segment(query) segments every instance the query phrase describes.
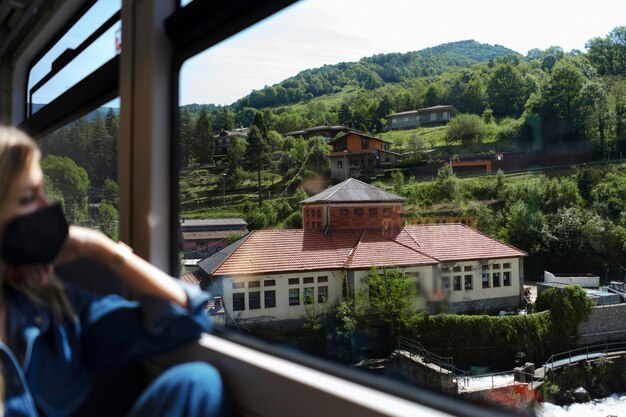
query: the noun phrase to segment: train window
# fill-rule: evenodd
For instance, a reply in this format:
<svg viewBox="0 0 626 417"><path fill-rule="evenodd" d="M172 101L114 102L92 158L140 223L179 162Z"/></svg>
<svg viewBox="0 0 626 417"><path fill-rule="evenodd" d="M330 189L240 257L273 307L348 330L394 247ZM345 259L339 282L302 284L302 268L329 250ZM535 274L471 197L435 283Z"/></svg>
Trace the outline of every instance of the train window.
<svg viewBox="0 0 626 417"><path fill-rule="evenodd" d="M573 218L594 219L613 228L616 245L607 251L616 267L623 244L623 203L610 210L600 195L618 196L623 179L617 168L597 175L610 177L613 186L594 188L595 173L566 171L576 161L604 160L625 146L622 117L624 81L616 82L606 61L597 56L623 29L608 37L615 24L601 18L604 26L581 36L579 14L566 23L522 11L532 26L507 27L511 12L476 7L472 12L461 1L446 9L446 26L414 24L418 7L408 2L393 2L373 10L350 3L318 0L299 3L183 61L179 74L177 166L180 218L201 220L214 229L203 231L217 252L198 262L201 284L225 300L224 316L215 321L249 334L297 346L314 355L369 371L397 376L407 369L394 362L406 347L408 362L421 355L439 359L436 388L473 398L480 389L494 403L526 407L534 400L532 384L522 394L513 369L532 361L538 366L560 348L534 324L547 325L546 313L532 310L523 282L537 280L543 264L587 266L579 259L596 252L593 244L569 260L559 245L566 241L579 250L569 232ZM254 308L235 308L231 280L258 281L263 276L264 294L253 294ZM481 159L518 175L477 173L471 165ZM519 403L500 396L493 382L479 389L481 376L508 387ZM405 374L412 383L425 383L414 376L431 366L425 359ZM404 226L410 213L425 213L433 221ZM506 343L498 335L513 330L520 342ZM364 142L377 143L377 153L362 148ZM565 106L578 106L576 114L561 111ZM536 173L538 165L550 170L550 176ZM465 209L463 225L452 221ZM595 199L596 206L584 204L584 198ZM445 374L451 386L440 385ZM545 378L539 371L528 378ZM416 288L410 277L420 276ZM265 291L269 279L276 287ZM596 118L598 107L607 110ZM589 233L582 225L577 234ZM605 262L596 257L597 269Z"/></svg>
<svg viewBox="0 0 626 417"><path fill-rule="evenodd" d="M33 114L44 105L52 101L62 92L66 90L90 74L117 54L121 48L121 23L120 18L121 0L98 0L52 45L46 53L33 64L28 77L28 90L29 114Z"/></svg>
<svg viewBox="0 0 626 417"><path fill-rule="evenodd" d="M119 231L118 198L118 174L119 99L116 99L94 110L82 117L39 139L42 155L41 165L46 179L46 192L51 200L58 201L63 205L65 213L70 223L98 229L113 239L117 240Z"/></svg>

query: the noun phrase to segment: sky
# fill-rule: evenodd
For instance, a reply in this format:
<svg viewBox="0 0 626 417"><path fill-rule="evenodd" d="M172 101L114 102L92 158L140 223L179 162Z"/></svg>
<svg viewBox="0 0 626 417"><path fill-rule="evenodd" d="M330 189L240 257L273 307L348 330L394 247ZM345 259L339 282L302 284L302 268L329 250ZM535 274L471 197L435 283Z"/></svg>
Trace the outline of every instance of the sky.
<svg viewBox="0 0 626 417"><path fill-rule="evenodd" d="M256 89L275 84L305 69L343 62L356 61L363 57L381 53L414 51L448 42L471 39L488 44L499 44L523 54L533 48L545 49L550 46L560 46L566 51L573 49L584 50L585 43L593 37L606 36L612 28L625 24L622 13L615 11L619 3L613 0L597 0L592 3L575 0L526 0L522 2L495 0L452 0L427 2L414 0L388 0L383 2L370 0L303 0L268 19L190 59L183 66L180 80L181 104L199 103L230 104Z"/></svg>
<svg viewBox="0 0 626 417"><path fill-rule="evenodd" d="M574 49L584 50L585 43L593 37L606 35L614 27L625 24L615 0L596 0L592 4L578 0L526 0L522 3L491 0L448 0L441 2L412 0L388 0L383 2L370 0L303 0L188 60L181 69L180 86L180 104L201 103L230 104L254 90L275 84L303 70L341 62L348 62L379 53L414 51L448 42L471 39L484 43L502 45L523 54L533 48L543 49L555 45L567 51ZM119 34L119 22L70 65L56 76L34 96L33 103L47 103L115 55L115 36ZM99 0L75 27L33 68L29 82L31 87L50 70L51 63L68 47L75 47L92 31L121 7L122 0Z"/></svg>

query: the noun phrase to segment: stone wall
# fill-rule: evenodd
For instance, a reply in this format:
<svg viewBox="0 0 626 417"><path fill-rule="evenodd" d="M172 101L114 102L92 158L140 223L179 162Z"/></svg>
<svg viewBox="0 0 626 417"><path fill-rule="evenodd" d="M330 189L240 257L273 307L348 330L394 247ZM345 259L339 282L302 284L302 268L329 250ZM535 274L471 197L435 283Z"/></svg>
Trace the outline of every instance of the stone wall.
<svg viewBox="0 0 626 417"><path fill-rule="evenodd" d="M579 344L584 345L616 341L622 341L626 339L626 304L614 304L616 305L598 306L593 309L586 322L581 323L578 328L578 334L580 335Z"/></svg>
<svg viewBox="0 0 626 417"><path fill-rule="evenodd" d="M389 372L399 374L413 382L419 385L431 388L451 394L457 394L459 389L452 373L435 365L422 362L419 358L403 350L397 350L393 356L389 364Z"/></svg>
<svg viewBox="0 0 626 417"><path fill-rule="evenodd" d="M450 308L451 311L458 314L469 313L496 313L501 310L516 309L520 307L520 296L515 296L480 299L471 300L451 303Z"/></svg>

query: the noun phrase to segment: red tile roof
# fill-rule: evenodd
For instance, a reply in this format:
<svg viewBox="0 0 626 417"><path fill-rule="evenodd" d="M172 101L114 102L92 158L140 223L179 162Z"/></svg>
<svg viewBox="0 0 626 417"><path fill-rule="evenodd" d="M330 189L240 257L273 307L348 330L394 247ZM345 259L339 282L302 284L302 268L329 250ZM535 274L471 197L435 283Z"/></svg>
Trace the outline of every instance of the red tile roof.
<svg viewBox="0 0 626 417"><path fill-rule="evenodd" d="M413 246L422 252L443 262L450 261L515 257L527 256L527 253L514 247L496 240L476 230L461 224L430 224L423 225L406 226L404 230L406 234L402 234L398 240L410 246L413 240Z"/></svg>
<svg viewBox="0 0 626 417"><path fill-rule="evenodd" d="M363 234L351 258L345 267L352 269L370 268L374 265L379 266L403 266L430 265L439 264L438 260L428 256L416 249L392 239L383 236L375 232L367 231Z"/></svg>
<svg viewBox="0 0 626 417"><path fill-rule="evenodd" d="M246 241L229 256L216 271L214 275L225 275L252 274L317 270L341 269L351 251L357 243L362 231L335 233L325 235L321 232L298 229L288 229L286 230L259 230L251 232Z"/></svg>

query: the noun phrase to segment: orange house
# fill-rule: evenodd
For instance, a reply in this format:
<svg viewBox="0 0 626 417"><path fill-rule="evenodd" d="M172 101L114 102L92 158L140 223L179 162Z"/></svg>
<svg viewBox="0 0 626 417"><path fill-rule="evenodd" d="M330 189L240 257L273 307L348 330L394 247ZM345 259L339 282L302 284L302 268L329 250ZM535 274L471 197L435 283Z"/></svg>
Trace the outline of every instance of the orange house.
<svg viewBox="0 0 626 417"><path fill-rule="evenodd" d="M331 161L331 177L336 179L343 180L353 177L358 178L367 177L376 168L383 164L394 166L401 155L397 153L389 151L390 142L382 139L351 131L329 142L333 149L330 155Z"/></svg>

